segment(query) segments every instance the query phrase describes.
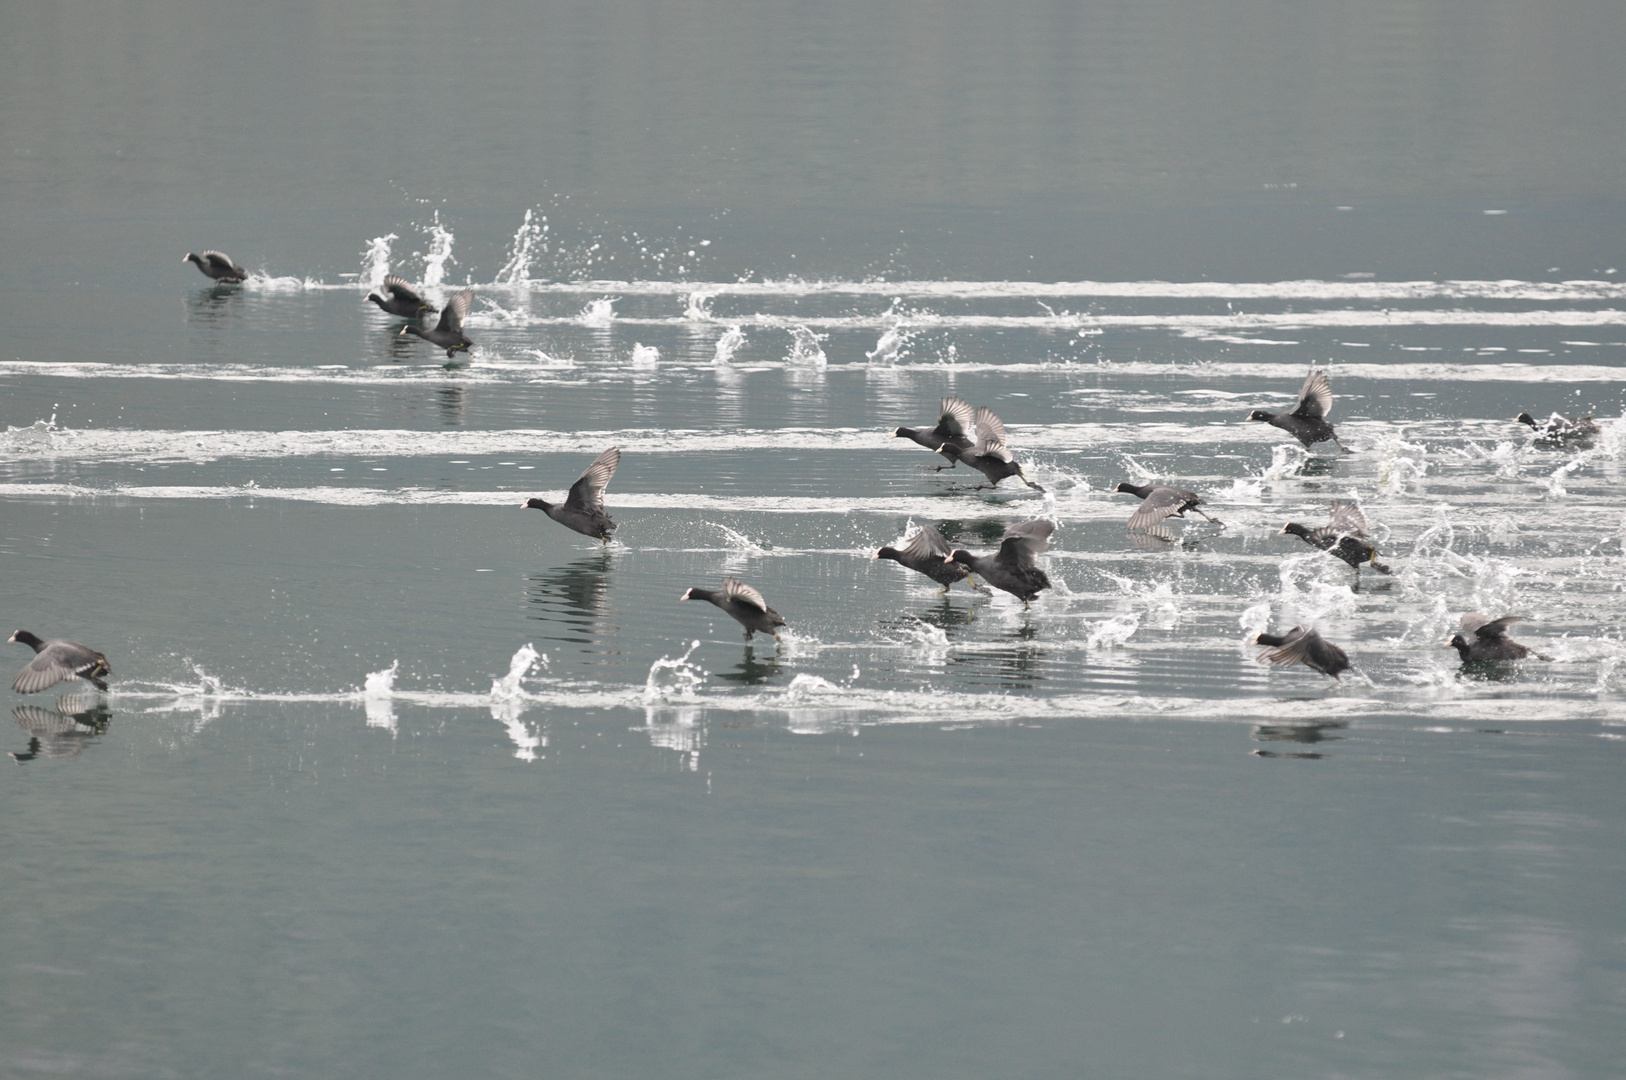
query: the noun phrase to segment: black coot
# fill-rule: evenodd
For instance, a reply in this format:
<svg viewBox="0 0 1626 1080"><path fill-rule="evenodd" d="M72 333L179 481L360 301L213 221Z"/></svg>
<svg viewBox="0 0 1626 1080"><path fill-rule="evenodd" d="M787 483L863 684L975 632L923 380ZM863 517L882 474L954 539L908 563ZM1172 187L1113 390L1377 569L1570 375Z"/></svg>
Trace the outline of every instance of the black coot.
<svg viewBox="0 0 1626 1080"><path fill-rule="evenodd" d="M374 303L388 314L410 319L433 313L437 310L409 283L396 275L385 276L381 292L370 292L365 299Z"/></svg>
<svg viewBox="0 0 1626 1080"><path fill-rule="evenodd" d="M1376 561L1378 551L1367 537L1367 522L1359 508L1350 503L1332 503L1330 522L1325 525L1312 529L1298 523L1288 522L1277 535L1293 535L1343 561L1358 571L1367 564L1381 574L1391 574L1391 567Z"/></svg>
<svg viewBox="0 0 1626 1080"><path fill-rule="evenodd" d="M1142 504L1132 515L1128 521L1128 528L1149 530L1154 528L1169 517L1183 517L1187 510L1197 513L1211 523L1224 524L1198 508L1202 500L1192 491L1157 485L1137 485L1121 482L1113 489L1115 493L1127 493L1135 495L1143 500Z"/></svg>
<svg viewBox="0 0 1626 1080"><path fill-rule="evenodd" d="M1028 480L1007 447L1007 434L1002 422L987 406L979 406L975 412L976 444L970 449L963 449L953 443L943 443L936 450L952 460L962 462L982 473L989 482L988 486L996 486L1002 480L1011 476L1019 477L1029 488L1044 491L1042 487Z"/></svg>
<svg viewBox="0 0 1626 1080"><path fill-rule="evenodd" d="M756 631L778 638L777 628L786 625L782 617L768 605L765 599L757 589L734 578L724 578L720 590L711 590L695 587L687 589L679 599L684 600L698 599L712 603L737 621L745 629L745 638L748 642Z"/></svg>
<svg viewBox="0 0 1626 1080"><path fill-rule="evenodd" d="M426 330L415 324L409 323L401 329L400 334L412 334L444 349L449 360L459 351L468 352L473 343L462 331L463 322L471 309L473 300L472 289L463 289L448 300L436 327Z"/></svg>
<svg viewBox="0 0 1626 1080"><path fill-rule="evenodd" d="M1583 442L1597 436L1601 430L1590 414L1573 420L1554 412L1544 423L1539 423L1527 412L1521 412L1514 421L1526 425L1534 431L1536 444L1554 447L1573 442Z"/></svg>
<svg viewBox="0 0 1626 1080"><path fill-rule="evenodd" d="M1291 434L1308 449L1318 442L1330 440L1335 442L1343 452L1349 452L1338 439L1333 427L1327 420L1333 400L1328 375L1323 371L1311 371L1303 383L1295 409L1289 413L1276 414L1263 410L1253 410L1246 419L1265 422Z"/></svg>
<svg viewBox="0 0 1626 1080"><path fill-rule="evenodd" d="M978 575L989 585L1015 595L1027 606L1042 590L1052 587L1048 575L1037 566L1036 557L1048 549L1054 526L1052 522L1040 518L1011 526L1005 531L1000 548L992 555L980 556L962 549L954 551L949 558Z"/></svg>
<svg viewBox="0 0 1626 1080"><path fill-rule="evenodd" d="M14 680L11 688L17 693L33 693L42 691L66 679L78 678L86 680L104 692L108 688L104 678L112 673L106 657L101 653L77 643L61 639L44 641L27 630L18 630L7 641L31 646L36 655Z"/></svg>
<svg viewBox="0 0 1626 1080"><path fill-rule="evenodd" d="M970 433L974 426L974 414L972 405L957 396L946 396L941 399L940 417L936 427L926 430L897 427L892 436L907 438L928 449L937 451L945 445L951 445L961 450L968 450L974 445ZM957 462L952 455L945 454L950 464L935 466L936 471L954 467Z"/></svg>
<svg viewBox="0 0 1626 1080"><path fill-rule="evenodd" d="M923 525L901 549L885 546L879 549L873 557L894 561L907 568L925 575L944 587L942 592L947 593L953 584L967 579L973 587L978 587L968 568L951 560L952 550L938 531L930 525Z"/></svg>
<svg viewBox="0 0 1626 1080"><path fill-rule="evenodd" d="M1524 659L1532 654L1532 650L1506 636L1506 631L1512 624L1524 620L1519 616L1508 616L1495 620L1490 620L1480 612L1462 615L1460 622L1462 632L1453 636L1446 644L1456 649L1463 663L1505 661Z"/></svg>
<svg viewBox="0 0 1626 1080"><path fill-rule="evenodd" d="M1296 626L1280 636L1262 633L1256 637L1255 643L1268 648L1257 657L1258 662L1281 666L1288 666L1300 663L1340 681L1339 673L1351 667L1346 653L1339 647L1323 639L1316 630Z"/></svg>
<svg viewBox="0 0 1626 1080"><path fill-rule="evenodd" d="M222 283L240 283L246 279L248 272L224 253L214 250L207 250L201 253L189 253L183 258L183 262L191 262L196 264L201 272L213 280Z"/></svg>
<svg viewBox="0 0 1626 1080"><path fill-rule="evenodd" d="M577 532L608 542L616 524L604 511L603 494L618 466L620 455L619 448L613 447L601 453L584 471L571 487L563 504L551 504L539 498L531 498L525 504L526 508L540 509L554 520Z"/></svg>

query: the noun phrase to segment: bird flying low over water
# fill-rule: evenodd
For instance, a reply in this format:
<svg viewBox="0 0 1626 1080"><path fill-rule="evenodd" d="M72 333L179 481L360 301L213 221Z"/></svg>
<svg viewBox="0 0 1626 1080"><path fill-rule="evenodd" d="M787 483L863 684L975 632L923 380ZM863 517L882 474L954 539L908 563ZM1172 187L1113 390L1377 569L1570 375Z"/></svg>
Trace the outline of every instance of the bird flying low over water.
<svg viewBox="0 0 1626 1080"><path fill-rule="evenodd" d="M1007 447L1007 434L1001 419L985 406L978 406L974 415L976 442L972 448L964 449L952 442L946 442L936 448L938 452L954 461L962 462L982 473L989 482L987 486L994 486L1011 475L1020 478L1028 487L1043 492L1044 488L1028 480Z"/></svg>
<svg viewBox="0 0 1626 1080"><path fill-rule="evenodd" d="M1376 561L1378 552L1367 536L1367 521L1359 508L1349 503L1332 503L1330 522L1325 525L1312 529L1298 523L1288 522L1277 535L1293 535L1339 559L1358 571L1366 564L1381 574L1391 574L1391 567Z"/></svg>
<svg viewBox="0 0 1626 1080"><path fill-rule="evenodd" d="M1037 566L1036 557L1047 550L1055 524L1043 519L1035 519L1012 526L1005 531L1000 548L992 555L980 556L962 549L955 550L948 558L978 575L989 585L1017 596L1026 606L1043 590L1052 587L1046 572Z"/></svg>
<svg viewBox="0 0 1626 1080"><path fill-rule="evenodd" d="M1339 441L1332 424L1325 419L1330 413L1333 397L1330 387L1330 381L1325 371L1312 370L1307 376L1301 388L1296 406L1292 412L1279 414L1256 409L1246 418L1253 421L1263 421L1292 435L1308 449L1318 442L1332 440L1345 453L1351 452Z"/></svg>
<svg viewBox="0 0 1626 1080"><path fill-rule="evenodd" d="M564 502L551 504L539 498L530 498L524 507L543 510L549 517L570 529L607 543L617 524L605 513L603 495L619 464L620 450L612 446L600 454L584 471L571 487Z"/></svg>
<svg viewBox="0 0 1626 1080"><path fill-rule="evenodd" d="M1455 635L1445 644L1456 649L1463 663L1520 660L1532 655L1532 650L1506 636L1506 630L1514 623L1525 620L1520 616L1506 616L1492 621L1481 613L1470 613L1462 616L1460 622L1462 632ZM1538 654L1534 654L1539 659L1548 659Z"/></svg>
<svg viewBox="0 0 1626 1080"><path fill-rule="evenodd" d="M44 641L27 630L17 630L7 641L27 645L35 651L35 658L18 674L11 687L19 693L33 693L42 691L64 680L78 678L90 682L99 690L106 691L108 687L104 679L112 673L106 657L101 653L77 643L61 639Z"/></svg>
<svg viewBox="0 0 1626 1080"><path fill-rule="evenodd" d="M698 599L712 603L738 622L745 629L745 638L748 643L755 632L761 632L779 639L777 628L786 625L784 619L768 605L765 599L757 589L734 578L725 578L719 590L711 590L695 587L687 589L679 599L684 600Z"/></svg>
<svg viewBox="0 0 1626 1080"><path fill-rule="evenodd" d="M926 576L942 586L946 594L954 583L965 579L974 588L987 592L978 585L967 567L952 560L952 550L939 532L930 525L922 525L909 539L902 549L886 546L877 551L874 558L890 560Z"/></svg>
<svg viewBox="0 0 1626 1080"><path fill-rule="evenodd" d="M1138 507L1128 520L1128 528L1142 530L1152 530L1169 517L1183 517L1185 512L1189 510L1198 514L1211 523L1219 525L1224 524L1198 508L1202 500L1197 494L1191 491L1158 485L1137 485L1121 482L1113 489L1114 493L1130 493L1143 500L1142 505Z"/></svg>
<svg viewBox="0 0 1626 1080"><path fill-rule="evenodd" d="M382 292L369 292L365 299L374 303L386 313L404 318L416 318L423 314L432 314L437 310L408 282L394 274L384 277Z"/></svg>
<svg viewBox="0 0 1626 1080"><path fill-rule="evenodd" d="M397 336L409 333L444 349L449 360L459 351L468 352L473 343L463 332L462 326L472 307L473 293L471 289L464 289L453 296L447 301L437 325L433 328L426 330L415 324L410 323L402 327Z"/></svg>
<svg viewBox="0 0 1626 1080"><path fill-rule="evenodd" d="M937 426L927 431L898 426L892 436L910 439L919 445L935 452L942 452L940 448L949 444L961 450L970 450L974 444L971 433L974 427L974 412L971 404L956 396L946 396L941 399L940 415ZM938 470L955 467L957 460L954 456L944 453L950 464L933 467Z"/></svg>
<svg viewBox="0 0 1626 1080"><path fill-rule="evenodd" d="M1588 440L1599 434L1601 429L1589 414L1573 420L1554 412L1545 422L1539 424L1529 412L1520 412L1514 421L1527 425L1535 432L1535 443L1551 447Z"/></svg>
<svg viewBox="0 0 1626 1080"><path fill-rule="evenodd" d="M1300 663L1340 681L1339 672L1352 668L1343 649L1323 639L1315 629L1296 626L1280 636L1262 633L1255 638L1255 644L1268 647L1255 658L1261 663L1267 663L1277 666L1289 666Z"/></svg>
<svg viewBox="0 0 1626 1080"><path fill-rule="evenodd" d="M225 283L240 283L246 279L248 272L224 253L214 250L207 250L201 253L189 253L183 258L183 262L191 262L196 264L201 272L216 282Z"/></svg>

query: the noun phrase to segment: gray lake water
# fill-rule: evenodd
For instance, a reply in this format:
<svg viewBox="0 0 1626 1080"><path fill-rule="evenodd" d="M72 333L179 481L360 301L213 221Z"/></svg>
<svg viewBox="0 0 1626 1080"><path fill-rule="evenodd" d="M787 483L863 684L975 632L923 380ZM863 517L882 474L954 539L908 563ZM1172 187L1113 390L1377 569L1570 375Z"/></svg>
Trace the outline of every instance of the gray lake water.
<svg viewBox="0 0 1626 1080"><path fill-rule="evenodd" d="M15 765L0 771L0 1077L994 1077L1617 1077L1626 1058L1626 418L1626 84L1617 75L1626 11L1613 4L1314 7L1244 4L768 5L701 4L0 6L0 623L101 648L116 672L105 696L78 682L7 700ZM922 523L977 551L1034 516L1055 523L1048 591L1032 604L937 585L872 555ZM1041 492L946 470L892 428L931 425L945 394L992 407ZM422 284L437 303L472 285L471 355L458 367L361 298L390 271ZM604 546L520 506L561 492L608 445L624 452L607 497L617 538ZM1332 500L1359 502L1392 575L1360 574L1278 530L1325 520ZM1312 364L1330 372L1343 455L1242 418L1290 404ZM1174 520L1171 541L1129 534L1121 479L1193 487L1224 526ZM1444 642L1471 611L1525 617L1512 633L1546 658L1467 672ZM1255 634L1313 624L1354 662L1341 680L1258 664ZM757 584L789 626L747 646L730 618L679 594L729 575ZM1510 416L1593 413L1598 437L1555 449ZM219 247L252 271L242 286L213 287L179 256Z"/></svg>

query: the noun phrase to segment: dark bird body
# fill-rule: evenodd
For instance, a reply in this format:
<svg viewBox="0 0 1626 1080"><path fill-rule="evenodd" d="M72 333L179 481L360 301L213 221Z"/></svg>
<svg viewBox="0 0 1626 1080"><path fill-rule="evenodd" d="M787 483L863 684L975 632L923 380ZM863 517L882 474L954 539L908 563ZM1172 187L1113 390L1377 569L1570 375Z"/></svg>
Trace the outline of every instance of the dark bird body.
<svg viewBox="0 0 1626 1080"><path fill-rule="evenodd" d="M1198 508L1202 501L1197 494L1187 490L1155 485L1135 485L1121 481L1114 489L1114 493L1130 493L1143 500L1142 505L1133 513L1128 522L1128 527L1132 529L1153 529L1169 517L1183 517L1186 511L1192 511L1214 524L1223 524Z"/></svg>
<svg viewBox="0 0 1626 1080"><path fill-rule="evenodd" d="M1308 449L1318 442L1332 440L1345 452L1349 452L1338 439L1332 424L1327 420L1333 400L1328 375L1323 371L1311 371L1300 389L1297 405L1292 412L1279 414L1256 409L1247 416L1249 420L1265 422L1291 434Z"/></svg>
<svg viewBox="0 0 1626 1080"><path fill-rule="evenodd" d="M1007 446L1007 435L1002 421L986 406L979 406L975 412L976 443L971 449L964 449L953 443L947 442L937 447L937 451L953 461L961 462L983 474L991 487L1010 476L1017 476L1030 488L1043 491L1042 487L1028 480Z"/></svg>
<svg viewBox="0 0 1626 1080"><path fill-rule="evenodd" d="M1043 590L1052 587L1048 576L1037 564L1036 557L1048 549L1054 525L1042 518L1011 526L1005 531L1000 548L992 555L980 556L962 549L954 551L949 558L979 576L989 585L1017 596L1026 606Z"/></svg>
<svg viewBox="0 0 1626 1080"><path fill-rule="evenodd" d="M1535 443L1551 446L1559 446L1572 442L1582 442L1597 436L1601 430L1590 414L1573 420L1556 413L1540 424L1527 412L1521 412L1514 420L1530 427L1535 433Z"/></svg>
<svg viewBox="0 0 1626 1080"><path fill-rule="evenodd" d="M934 452L942 452L940 448L948 445L960 450L968 450L974 446L970 433L974 426L974 414L972 406L961 398L948 396L941 398L941 409L939 421L935 427L929 430L924 430L901 427L895 429L893 436L906 438ZM937 470L954 467L958 460L953 455L945 453L949 460L949 464L936 466Z"/></svg>
<svg viewBox="0 0 1626 1080"><path fill-rule="evenodd" d="M1339 672L1351 668L1346 652L1339 647L1323 639L1316 630L1296 626L1280 636L1262 633L1256 637L1255 643L1268 648L1257 657L1258 662L1281 666L1288 666L1299 663L1339 680Z"/></svg>
<svg viewBox="0 0 1626 1080"><path fill-rule="evenodd" d="M101 653L77 643L61 639L43 641L29 631L19 629L7 641L30 646L36 654L33 660L21 671L12 684L12 689L19 693L33 693L45 690L63 680L75 678L84 679L103 691L109 689L104 679L112 673L106 657Z"/></svg>
<svg viewBox="0 0 1626 1080"><path fill-rule="evenodd" d="M738 622L745 629L745 638L748 642L756 631L778 638L777 628L786 625L782 617L768 605L761 593L751 586L733 578L725 578L719 590L711 590L695 587L686 590L679 599L686 600L697 599L712 603Z"/></svg>
<svg viewBox="0 0 1626 1080"><path fill-rule="evenodd" d="M386 313L408 319L418 318L421 314L433 314L436 310L421 294L402 278L392 275L385 277L381 292L370 292L365 299L374 303Z"/></svg>
<svg viewBox="0 0 1626 1080"><path fill-rule="evenodd" d="M1512 624L1524 619L1519 616L1507 616L1493 621L1478 612L1462 615L1460 623L1463 632L1453 636L1446 644L1456 649L1463 663L1520 660L1532 655L1530 649L1506 636L1506 630Z"/></svg>
<svg viewBox="0 0 1626 1080"><path fill-rule="evenodd" d="M1301 524L1290 522L1283 527L1278 535L1293 535L1339 559L1357 570L1366 565L1383 574L1391 574L1391 567L1376 561L1378 551L1367 537L1367 522L1358 507L1345 503L1334 503L1329 524L1312 529Z"/></svg>
<svg viewBox="0 0 1626 1080"><path fill-rule="evenodd" d="M526 508L540 509L554 520L577 532L608 542L616 525L604 510L603 494L619 463L620 453L618 448L612 447L601 453L576 480L562 504L551 504L539 498L528 499Z"/></svg>
<svg viewBox="0 0 1626 1080"><path fill-rule="evenodd" d="M246 279L248 272L225 254L214 250L207 250L201 253L189 253L183 258L183 262L191 262L196 264L201 272L218 283L240 283Z"/></svg>
<svg viewBox="0 0 1626 1080"><path fill-rule="evenodd" d="M894 561L907 568L925 575L942 586L945 593L958 581L967 580L975 587L975 582L968 568L951 560L952 550L938 531L929 525L924 525L912 536L902 549L886 546L876 552L875 558Z"/></svg>
<svg viewBox="0 0 1626 1080"><path fill-rule="evenodd" d="M449 299L436 326L427 330L415 324L409 323L398 333L414 335L446 350L447 359L452 359L457 351L468 352L473 342L463 334L462 325L472 306L473 298L472 290L464 289Z"/></svg>

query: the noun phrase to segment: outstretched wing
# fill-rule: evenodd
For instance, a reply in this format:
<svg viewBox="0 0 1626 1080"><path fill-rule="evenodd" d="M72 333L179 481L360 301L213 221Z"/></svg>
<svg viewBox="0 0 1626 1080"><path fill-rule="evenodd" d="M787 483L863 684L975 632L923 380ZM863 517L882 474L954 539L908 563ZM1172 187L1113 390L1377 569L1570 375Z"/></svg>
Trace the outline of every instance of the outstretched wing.
<svg viewBox="0 0 1626 1080"><path fill-rule="evenodd" d="M472 289L463 289L448 300L437 325L438 330L456 333L461 333L463 323L472 308L473 294Z"/></svg>
<svg viewBox="0 0 1626 1080"><path fill-rule="evenodd" d="M1196 499L1195 493L1167 487L1154 487L1128 521L1128 527L1136 529L1147 529L1180 512L1187 503Z"/></svg>
<svg viewBox="0 0 1626 1080"><path fill-rule="evenodd" d="M738 599L764 612L769 610L766 600L757 589L737 579L727 578L722 581L721 595L725 604L732 600Z"/></svg>
<svg viewBox="0 0 1626 1080"><path fill-rule="evenodd" d="M1363 513L1354 503L1332 503L1329 523L1310 532L1313 540L1318 541L1346 536L1351 536L1361 540L1366 538L1368 525Z"/></svg>
<svg viewBox="0 0 1626 1080"><path fill-rule="evenodd" d="M1524 620L1522 616L1506 616L1497 620L1484 622L1472 628L1472 632L1483 641L1501 637L1512 624ZM1468 629L1466 622L1468 617L1464 616L1464 629Z"/></svg>
<svg viewBox="0 0 1626 1080"><path fill-rule="evenodd" d="M1307 376L1301 388L1298 403L1293 414L1305 420L1324 419L1329 415L1333 399L1329 379L1325 371L1313 370Z"/></svg>
<svg viewBox="0 0 1626 1080"><path fill-rule="evenodd" d="M1337 677L1336 672L1348 666L1347 656L1341 648L1326 641L1313 629L1306 630L1301 627L1295 627L1283 636L1283 643L1278 647L1266 650L1257 657L1259 662L1282 666L1287 666L1311 660L1318 661L1309 665Z"/></svg>
<svg viewBox="0 0 1626 1080"><path fill-rule="evenodd" d="M565 505L571 508L596 513L603 513L603 494L615 472L620 460L619 448L611 447L600 454L587 468L572 486L568 494Z"/></svg>
<svg viewBox="0 0 1626 1080"><path fill-rule="evenodd" d="M975 423L975 414L972 406L965 400L956 396L946 396L941 399L941 411L938 428L946 434L968 438Z"/></svg>
<svg viewBox="0 0 1626 1080"><path fill-rule="evenodd" d="M387 275L383 283L385 288L395 299L416 305L421 305L425 303L424 299L410 283L395 275Z"/></svg>
<svg viewBox="0 0 1626 1080"><path fill-rule="evenodd" d="M996 561L1013 569L1026 569L1036 567L1036 556L1048 550L1050 538L1055 527L1052 522L1042 519L1035 519L1009 527L1004 534Z"/></svg>
<svg viewBox="0 0 1626 1080"><path fill-rule="evenodd" d="M909 540L899 553L914 559L925 559L932 556L944 558L951 554L951 549L946 541L936 529L929 525L923 525Z"/></svg>
<svg viewBox="0 0 1626 1080"><path fill-rule="evenodd" d="M20 693L33 693L41 691L63 680L75 677L77 673L71 666L62 662L50 649L38 654L18 675L11 686L14 691Z"/></svg>
<svg viewBox="0 0 1626 1080"><path fill-rule="evenodd" d="M979 406L975 411L976 440L975 455L994 457L1009 461L1014 460L1007 446L1007 434L1001 419L985 406Z"/></svg>

